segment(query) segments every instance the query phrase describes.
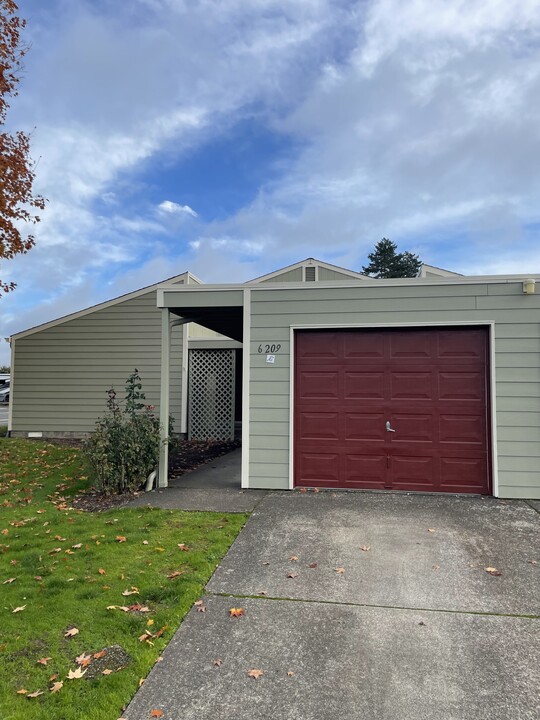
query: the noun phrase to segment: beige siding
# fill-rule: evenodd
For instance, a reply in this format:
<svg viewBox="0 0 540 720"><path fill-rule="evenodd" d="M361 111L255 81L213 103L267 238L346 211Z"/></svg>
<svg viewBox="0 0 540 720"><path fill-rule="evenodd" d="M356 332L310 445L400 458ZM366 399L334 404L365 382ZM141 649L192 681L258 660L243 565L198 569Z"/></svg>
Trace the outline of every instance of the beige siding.
<svg viewBox="0 0 540 720"><path fill-rule="evenodd" d="M318 270L318 281L343 281L354 282L354 278L350 275L328 268L319 265ZM362 282L362 278L358 278L358 282Z"/></svg>
<svg viewBox="0 0 540 720"><path fill-rule="evenodd" d="M303 272L302 267L299 267L279 274L273 277L265 279L260 281L262 283L269 283L292 282L301 282L303 279Z"/></svg>
<svg viewBox="0 0 540 720"><path fill-rule="evenodd" d="M224 336L214 331L202 326L195 323L190 323L188 327L188 334L189 338L194 339L208 339L223 338Z"/></svg>
<svg viewBox="0 0 540 720"><path fill-rule="evenodd" d="M140 371L147 403L159 407L161 343L161 311L157 308L156 289L144 294L67 321L15 340L13 386L11 400L13 404L12 431L14 435L25 434L29 431L41 431L45 435L80 435L92 430L96 420L105 411L106 391L112 385L122 398L126 378L135 367ZM175 419L175 429L180 430L181 404L182 335L185 330L180 326L172 329L171 380L171 413Z"/></svg>
<svg viewBox="0 0 540 720"><path fill-rule="evenodd" d="M289 483L290 327L300 325L384 324L459 322L495 323L496 421L499 492L500 497L540 498L540 295L523 295L521 282L506 284L451 284L438 286L417 284L394 286L346 288L311 287L276 291L254 288L251 295L250 401L251 409L250 436L250 487L287 488ZM274 366L265 363L265 355L258 352L260 343L281 344Z"/></svg>

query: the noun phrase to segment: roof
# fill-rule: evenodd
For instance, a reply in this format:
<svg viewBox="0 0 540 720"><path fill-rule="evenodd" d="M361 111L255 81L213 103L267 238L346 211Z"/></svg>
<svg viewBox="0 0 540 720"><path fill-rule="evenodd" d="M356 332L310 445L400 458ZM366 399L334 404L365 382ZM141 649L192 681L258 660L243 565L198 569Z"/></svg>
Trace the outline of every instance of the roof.
<svg viewBox="0 0 540 720"><path fill-rule="evenodd" d="M295 269L305 266L313 266L317 265L326 269L333 270L345 275L363 280L370 281L375 280L362 273L354 271L310 257L308 258L284 267L270 273L258 277L247 282L246 284L256 284L275 277Z"/></svg>
<svg viewBox="0 0 540 720"><path fill-rule="evenodd" d="M187 284L191 281L197 285L203 284L201 280L188 271L185 272L129 293L123 294L112 299L90 306L86 308L24 330L14 334L9 338L15 340L64 323L115 305L140 296L152 291L163 284L170 283L174 284L183 279L187 280Z"/></svg>

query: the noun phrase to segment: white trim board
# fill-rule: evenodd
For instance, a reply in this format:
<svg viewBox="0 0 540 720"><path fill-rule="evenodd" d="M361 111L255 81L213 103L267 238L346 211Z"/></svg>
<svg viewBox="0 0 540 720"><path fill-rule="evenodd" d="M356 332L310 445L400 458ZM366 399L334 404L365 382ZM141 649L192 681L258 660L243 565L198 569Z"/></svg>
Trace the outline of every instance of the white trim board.
<svg viewBox="0 0 540 720"><path fill-rule="evenodd" d="M244 287L243 300L243 348L244 346L242 373L242 438L241 461L241 488L249 488L250 412L250 380L251 358L251 288Z"/></svg>
<svg viewBox="0 0 540 720"><path fill-rule="evenodd" d="M314 324L290 325L290 369L289 418L289 489L294 489L294 379L296 358L295 353L295 340L294 333L301 330L334 329L357 329L400 328L457 327L488 327L490 370L490 428L489 428L491 444L491 489L493 497L499 497L498 461L497 454L496 409L495 327L495 323L491 321L483 321L479 320L469 321L454 321L420 322L370 323Z"/></svg>

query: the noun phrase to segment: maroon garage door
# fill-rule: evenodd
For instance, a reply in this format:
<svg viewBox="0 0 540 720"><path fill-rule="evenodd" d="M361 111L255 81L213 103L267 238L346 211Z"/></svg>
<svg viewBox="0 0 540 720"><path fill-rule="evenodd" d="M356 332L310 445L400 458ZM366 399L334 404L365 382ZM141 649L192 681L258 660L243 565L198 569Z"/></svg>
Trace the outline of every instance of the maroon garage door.
<svg viewBox="0 0 540 720"><path fill-rule="evenodd" d="M488 426L488 328L470 328L328 331L301 331L296 334L295 410L295 485L366 489L390 489L438 492L489 493Z"/></svg>

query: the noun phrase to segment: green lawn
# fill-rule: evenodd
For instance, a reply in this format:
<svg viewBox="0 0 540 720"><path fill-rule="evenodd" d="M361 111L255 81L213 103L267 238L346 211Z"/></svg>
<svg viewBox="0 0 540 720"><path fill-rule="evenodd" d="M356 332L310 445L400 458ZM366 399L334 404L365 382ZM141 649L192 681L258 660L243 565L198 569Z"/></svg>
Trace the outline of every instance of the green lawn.
<svg viewBox="0 0 540 720"><path fill-rule="evenodd" d="M101 513L84 513L70 508L69 498L89 483L83 459L77 449L21 440L0 439L0 719L5 720L116 720L148 673L248 517L244 515L123 508ZM95 654L110 646L119 645L131 658L122 669L116 670L114 650L87 663L86 675L98 673L95 678L66 679L69 672L77 669L76 657ZM79 630L71 638L64 635L72 628ZM56 693L50 690L59 682L64 683ZM44 693L34 698L27 697L38 690Z"/></svg>

